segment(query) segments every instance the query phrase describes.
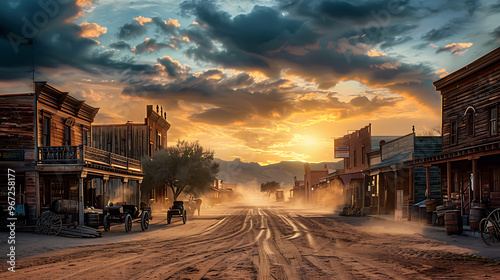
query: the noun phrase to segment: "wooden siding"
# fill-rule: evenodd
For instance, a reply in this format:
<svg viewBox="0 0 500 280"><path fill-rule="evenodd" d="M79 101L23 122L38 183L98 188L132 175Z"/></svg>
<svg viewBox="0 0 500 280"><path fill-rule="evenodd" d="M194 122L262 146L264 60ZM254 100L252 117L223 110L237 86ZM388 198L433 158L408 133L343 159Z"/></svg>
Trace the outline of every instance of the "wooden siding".
<svg viewBox="0 0 500 280"><path fill-rule="evenodd" d="M442 143L443 153L450 152L472 146L496 142L500 140L500 134L491 136L489 133L489 109L493 106L498 106L500 102L500 64L498 63L475 74L442 89L442 130L443 134ZM477 111L474 115L474 135L468 135L467 126L467 116L463 116L470 105ZM450 140L451 130L451 121L457 121L458 131L457 144L452 144ZM497 119L497 125L500 124Z"/></svg>
<svg viewBox="0 0 500 280"><path fill-rule="evenodd" d="M152 157L155 151L167 148L167 135L170 125L165 118L153 110L153 105L147 105L145 122L142 124L136 124L132 123L108 125L93 125L92 130L93 139L92 142L93 147L135 159L140 160L145 156ZM161 135L161 142L157 144L157 135L158 131Z"/></svg>
<svg viewBox="0 0 500 280"><path fill-rule="evenodd" d="M426 189L426 169L423 167L414 167L414 181L415 201L416 203L426 199L425 193ZM431 199L441 199L441 171L437 166L433 166L429 168L430 178L430 186L431 194L430 192Z"/></svg>
<svg viewBox="0 0 500 280"><path fill-rule="evenodd" d="M441 153L441 145L442 145L440 136L416 136L414 140L414 158L423 158L438 155Z"/></svg>
<svg viewBox="0 0 500 280"><path fill-rule="evenodd" d="M371 150L371 124L352 133L344 136L349 138L349 160L344 159L344 167L345 173L352 173L361 172L369 167L368 154ZM362 152L364 146L364 155ZM363 165L363 156L365 160ZM354 166L355 160L356 162L356 166Z"/></svg>
<svg viewBox="0 0 500 280"><path fill-rule="evenodd" d="M413 133L412 133L394 140L390 141L386 143L381 146L381 160L383 161L395 156L409 152L413 152L414 150L414 144L415 146L414 139L415 137Z"/></svg>
<svg viewBox="0 0 500 280"><path fill-rule="evenodd" d="M34 161L35 157L34 152L34 107L34 94L25 94L23 95L10 95L0 96L0 149L13 150L24 150L25 154L24 155L25 161Z"/></svg>
<svg viewBox="0 0 500 280"><path fill-rule="evenodd" d="M66 120L71 117L71 118L75 119L74 125L70 126L71 134L71 141L70 145L75 146L82 145L83 141L82 137L84 129L88 131L88 139L91 134L91 122L84 118L76 117L73 115L53 108L47 105L38 103L38 109L38 145L43 147L44 117L50 118L50 146L62 146L66 144L64 142L65 138ZM87 143L90 144L89 138Z"/></svg>
<svg viewBox="0 0 500 280"><path fill-rule="evenodd" d="M114 153L131 158L139 160L144 156L148 156L149 138L149 130L147 125L118 125L114 126L93 126L92 131L93 137L92 146L96 148Z"/></svg>

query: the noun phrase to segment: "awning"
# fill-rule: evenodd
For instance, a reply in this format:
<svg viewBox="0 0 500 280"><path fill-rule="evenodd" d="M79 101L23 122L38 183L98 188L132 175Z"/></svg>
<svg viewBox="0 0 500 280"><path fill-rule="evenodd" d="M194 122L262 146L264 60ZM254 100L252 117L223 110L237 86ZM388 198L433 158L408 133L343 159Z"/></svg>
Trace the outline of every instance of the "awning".
<svg viewBox="0 0 500 280"><path fill-rule="evenodd" d="M405 153L396 155L385 160L370 167L367 171L370 171L370 173L373 173L373 171L380 171L383 169L396 169L398 164L401 165L406 161L411 159L412 152L407 152Z"/></svg>
<svg viewBox="0 0 500 280"><path fill-rule="evenodd" d="M351 180L354 179L363 179L364 177L364 175L362 173L358 172L357 173L345 174L341 174L340 177L342 180L344 184L344 186L348 186L349 185Z"/></svg>

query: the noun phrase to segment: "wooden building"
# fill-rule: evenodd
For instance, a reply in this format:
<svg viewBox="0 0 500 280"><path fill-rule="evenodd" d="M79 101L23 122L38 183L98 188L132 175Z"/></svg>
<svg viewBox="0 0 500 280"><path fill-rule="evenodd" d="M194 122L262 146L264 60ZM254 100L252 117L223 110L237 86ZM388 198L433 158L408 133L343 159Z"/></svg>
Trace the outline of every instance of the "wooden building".
<svg viewBox="0 0 500 280"><path fill-rule="evenodd" d="M146 156L152 158L155 151L167 148L167 133L171 126L166 119L166 112L163 112L163 108L156 107L156 112L151 104L146 106L146 116L143 123L128 122L124 124L96 124L92 126L92 145L97 148L139 160Z"/></svg>
<svg viewBox="0 0 500 280"><path fill-rule="evenodd" d="M404 162L418 158L426 157L439 154L441 150L441 141L440 137L428 136L416 136L414 132L387 142L381 141L379 150L371 153L371 161L370 168L363 172L369 176L369 180L367 192L372 195L372 213L387 214L395 215L396 220L405 220L409 218L409 210L408 205L424 200L427 184L426 169L422 167L415 167L409 168L404 165ZM440 174L440 170L436 167L430 168L430 197L434 199L441 199ZM376 205L376 211L373 209Z"/></svg>
<svg viewBox="0 0 500 280"><path fill-rule="evenodd" d="M101 185L106 186L110 178L116 178L122 181L122 191L137 192L143 176L139 161L91 147L92 134L91 130L93 120L99 109L88 105L85 101L77 100L67 93L61 91L43 82L34 82L34 93L6 94L0 95L0 136L1 149L0 165L4 177L8 168L15 170L16 178L16 202L26 207L25 215L29 224L33 224L42 211L49 209L54 200L69 199L78 201L78 222L83 225L85 207L102 207L102 198L107 196L105 188L98 190L92 184L94 178L106 182ZM1 177L0 184L2 194L7 191L6 178ZM137 186L134 190L130 191L129 183ZM128 201L134 203L139 201Z"/></svg>
<svg viewBox="0 0 500 280"><path fill-rule="evenodd" d="M485 205L491 209L500 207L500 136L499 132L500 76L500 47L434 83L436 90L440 91L442 99L442 151L440 155L412 161L407 165L428 167L433 166L441 167L441 183L446 192L446 199L453 202L462 210L462 214L467 216L473 204L480 206Z"/></svg>
<svg viewBox="0 0 500 280"><path fill-rule="evenodd" d="M361 209L366 208L364 213L368 213L379 206L375 203L379 202L378 194L373 191L369 183L371 178L366 174L362 172L370 168L369 155L379 149L380 141L389 141L398 137L392 136L372 136L371 124L362 128L335 140L335 158L343 158L344 162L344 172L336 176L341 180L343 187L344 204L350 208ZM348 147L342 147L343 145Z"/></svg>
<svg viewBox="0 0 500 280"><path fill-rule="evenodd" d="M328 174L328 169L326 164L324 165L324 169L322 170L311 170L310 167L309 163L305 163L304 166L304 184L305 190L304 194L305 194L304 200L308 202L315 202L316 200L315 196L314 195L314 190L313 186L319 184L320 177L321 178L326 177Z"/></svg>
<svg viewBox="0 0 500 280"><path fill-rule="evenodd" d="M294 176L294 183L293 187L290 191L290 198L294 201L299 201L304 199L306 195L306 191L304 181L302 180L297 180L297 178L298 177Z"/></svg>
<svg viewBox="0 0 500 280"><path fill-rule="evenodd" d="M138 160L145 158L152 158L155 152L167 148L167 133L171 126L166 119L166 113L158 105L154 111L153 105L147 105L146 110L146 116L143 123L128 122L124 124L98 124L92 126L92 145L96 148ZM142 193L142 199L146 202L156 202L170 204L172 201L173 194L170 188L165 186L161 188L156 188L147 193ZM111 180L110 184L114 185L121 184L115 180Z"/></svg>

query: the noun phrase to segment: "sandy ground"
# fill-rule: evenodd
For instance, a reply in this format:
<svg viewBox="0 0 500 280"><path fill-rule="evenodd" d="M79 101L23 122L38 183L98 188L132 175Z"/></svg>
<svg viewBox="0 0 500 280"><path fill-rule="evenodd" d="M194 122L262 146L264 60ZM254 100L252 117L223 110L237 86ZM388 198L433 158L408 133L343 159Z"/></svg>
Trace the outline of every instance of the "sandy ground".
<svg viewBox="0 0 500 280"><path fill-rule="evenodd" d="M201 216L194 216L184 225L179 217L173 219L172 224L166 225L166 214L153 213L154 219L148 231L142 232L139 224L135 224L132 233L125 233L123 225L119 224L113 226L110 232L104 232L102 238L89 239L48 236L18 232L16 236L16 273L8 272L4 256L2 260L0 279L441 279L500 279L500 247L487 247L478 235L448 236L443 229L411 223L398 223L370 217L341 217L328 210L309 209L294 207L285 203L267 205L226 204L202 210ZM2 257L7 253L7 234L0 234Z"/></svg>

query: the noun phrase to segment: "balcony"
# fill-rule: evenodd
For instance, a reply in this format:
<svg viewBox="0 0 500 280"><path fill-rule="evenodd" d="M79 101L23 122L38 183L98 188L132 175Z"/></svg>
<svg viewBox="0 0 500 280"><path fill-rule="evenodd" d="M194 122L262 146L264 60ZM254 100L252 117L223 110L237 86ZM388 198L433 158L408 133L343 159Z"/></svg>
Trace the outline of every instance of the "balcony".
<svg viewBox="0 0 500 280"><path fill-rule="evenodd" d="M111 168L138 172L142 172L140 161L105 151L91 147L81 145L79 146L59 146L39 147L38 162L45 164L82 164L80 165L89 164L94 164Z"/></svg>

